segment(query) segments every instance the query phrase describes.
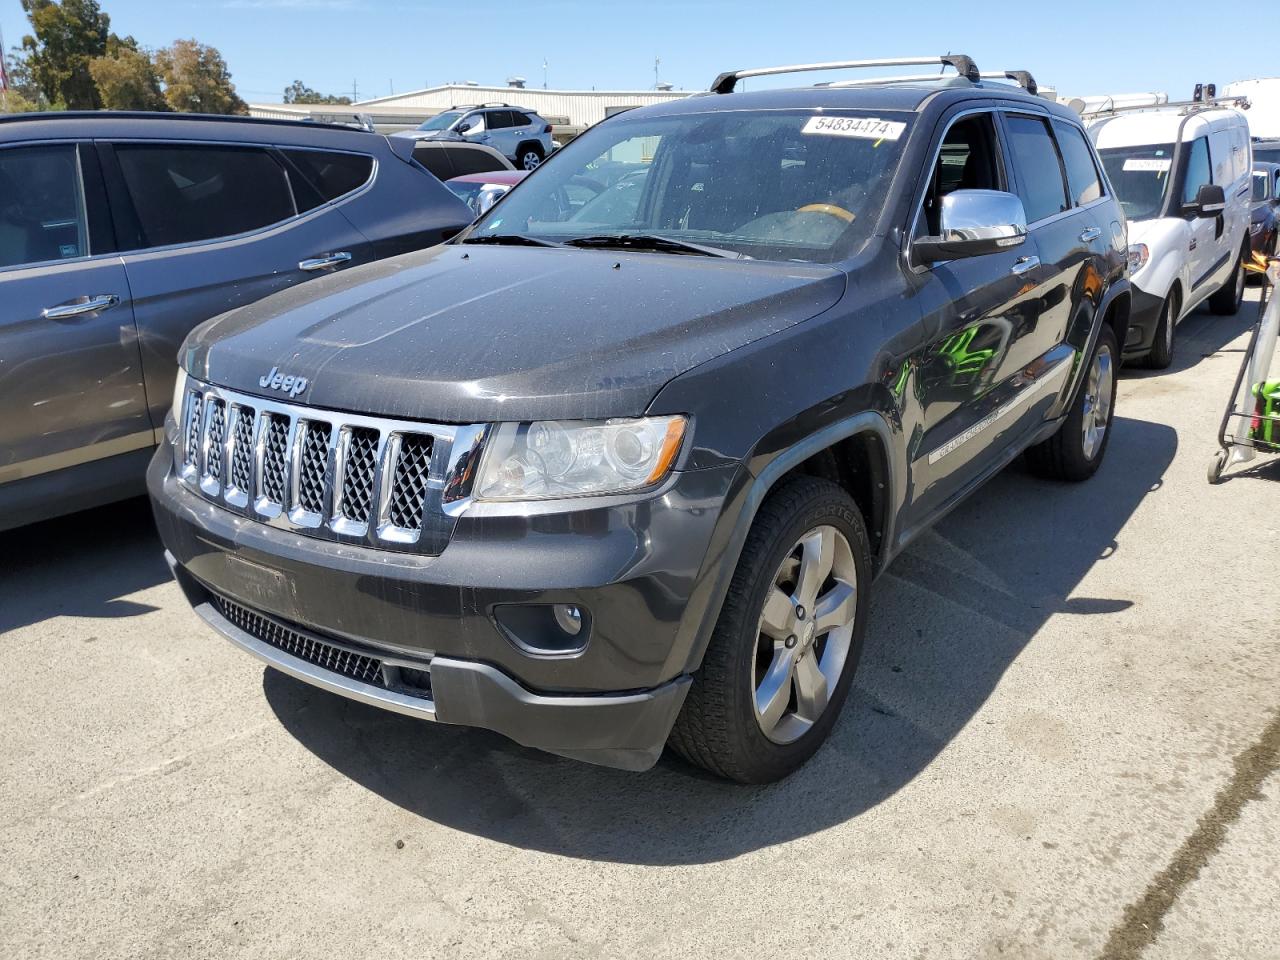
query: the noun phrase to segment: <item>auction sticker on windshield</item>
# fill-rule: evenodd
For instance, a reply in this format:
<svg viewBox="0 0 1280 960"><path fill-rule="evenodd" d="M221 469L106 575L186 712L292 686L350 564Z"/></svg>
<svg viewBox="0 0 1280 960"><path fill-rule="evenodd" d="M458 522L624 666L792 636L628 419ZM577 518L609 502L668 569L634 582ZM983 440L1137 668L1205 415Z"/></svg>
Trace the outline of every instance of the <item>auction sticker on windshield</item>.
<svg viewBox="0 0 1280 960"><path fill-rule="evenodd" d="M811 134L852 137L876 140L898 140L907 127L905 122L889 121L874 117L814 116L809 119L802 130L803 134Z"/></svg>
<svg viewBox="0 0 1280 960"><path fill-rule="evenodd" d="M1131 157L1124 160L1123 170L1127 172L1168 172L1171 168L1173 158L1137 158Z"/></svg>

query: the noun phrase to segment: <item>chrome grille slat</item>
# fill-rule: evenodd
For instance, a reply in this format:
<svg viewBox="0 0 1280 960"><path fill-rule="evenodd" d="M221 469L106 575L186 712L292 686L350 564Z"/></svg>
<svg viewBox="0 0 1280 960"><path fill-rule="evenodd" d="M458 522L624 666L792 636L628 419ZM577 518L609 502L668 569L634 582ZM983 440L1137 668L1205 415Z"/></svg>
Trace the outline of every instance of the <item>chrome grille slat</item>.
<svg viewBox="0 0 1280 960"><path fill-rule="evenodd" d="M473 462L486 431L483 425L444 425L337 412L237 392L190 379L174 453L175 469L180 480L207 499L257 522L318 538L433 555L447 544L458 509L444 502L444 491L461 485L463 471Z"/></svg>
<svg viewBox="0 0 1280 960"><path fill-rule="evenodd" d="M255 413L254 409L238 404L234 408L230 481L230 486L237 491L247 493L251 490L252 480L254 430Z"/></svg>
<svg viewBox="0 0 1280 960"><path fill-rule="evenodd" d="M268 413L264 427L261 476L260 485L260 498L267 505L274 505L277 509L283 506L286 486L287 450L290 418L280 414Z"/></svg>
<svg viewBox="0 0 1280 960"><path fill-rule="evenodd" d="M417 531L421 529L426 498L433 442L430 436L419 434L407 434L400 438L389 497L388 518L392 525L402 530Z"/></svg>

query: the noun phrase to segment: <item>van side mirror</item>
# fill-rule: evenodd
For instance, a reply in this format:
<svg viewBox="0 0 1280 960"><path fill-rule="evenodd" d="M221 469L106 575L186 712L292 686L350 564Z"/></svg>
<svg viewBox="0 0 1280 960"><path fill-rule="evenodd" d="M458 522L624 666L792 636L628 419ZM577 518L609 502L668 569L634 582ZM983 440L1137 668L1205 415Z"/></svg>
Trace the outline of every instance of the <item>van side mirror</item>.
<svg viewBox="0 0 1280 960"><path fill-rule="evenodd" d="M1019 196L1003 191L960 189L943 197L940 212L940 235L919 238L913 245L913 257L918 264L985 255L1020 245L1025 241L1027 234L1025 210Z"/></svg>
<svg viewBox="0 0 1280 960"><path fill-rule="evenodd" d="M1215 217L1223 213L1226 207L1224 188L1219 184L1202 184L1199 189L1194 202L1190 204L1184 205L1184 211L1191 214L1197 218L1210 218Z"/></svg>

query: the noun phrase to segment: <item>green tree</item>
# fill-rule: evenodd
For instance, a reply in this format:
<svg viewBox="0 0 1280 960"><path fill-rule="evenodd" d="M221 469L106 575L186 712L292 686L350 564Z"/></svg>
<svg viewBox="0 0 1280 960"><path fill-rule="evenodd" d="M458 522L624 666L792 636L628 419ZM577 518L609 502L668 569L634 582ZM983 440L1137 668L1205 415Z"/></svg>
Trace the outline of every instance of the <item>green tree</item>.
<svg viewBox="0 0 1280 960"><path fill-rule="evenodd" d="M318 104L349 105L353 102L350 97L335 95L326 95L310 88L300 80L296 80L284 89L283 102L287 104Z"/></svg>
<svg viewBox="0 0 1280 960"><path fill-rule="evenodd" d="M155 55L155 65L164 84L164 98L174 111L222 114L247 114L247 105L236 93L227 65L217 49L197 42L193 39L175 41L171 47L159 50Z"/></svg>
<svg viewBox="0 0 1280 960"><path fill-rule="evenodd" d="M13 47L6 57L6 73L9 86L4 107L9 112L28 112L34 110L48 109L48 104L32 76L29 62L25 53L18 47Z"/></svg>
<svg viewBox="0 0 1280 960"><path fill-rule="evenodd" d="M69 109L95 109L101 106L98 90L89 68L90 60L105 55L109 34L109 17L101 11L95 0L20 0L34 33L23 37L22 42L31 76L44 98L53 106Z"/></svg>
<svg viewBox="0 0 1280 960"><path fill-rule="evenodd" d="M121 40L113 36L108 44L108 55L90 60L90 72L97 87L102 107L113 110L167 111L169 106L161 90L159 76L150 54L138 47L131 37Z"/></svg>

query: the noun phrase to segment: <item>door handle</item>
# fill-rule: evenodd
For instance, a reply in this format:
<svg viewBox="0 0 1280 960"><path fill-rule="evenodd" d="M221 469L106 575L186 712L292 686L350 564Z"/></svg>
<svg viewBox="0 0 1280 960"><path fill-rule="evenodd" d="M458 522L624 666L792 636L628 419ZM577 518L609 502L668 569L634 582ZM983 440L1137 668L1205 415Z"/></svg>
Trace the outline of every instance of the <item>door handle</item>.
<svg viewBox="0 0 1280 960"><path fill-rule="evenodd" d="M42 317L55 320L72 318L99 311L105 310L116 305L121 301L117 295L87 296L76 302L70 302L47 308L42 311Z"/></svg>
<svg viewBox="0 0 1280 960"><path fill-rule="evenodd" d="M1011 268L1011 272L1016 275L1022 275L1034 269L1039 266L1041 261L1038 256L1031 255L1019 258Z"/></svg>
<svg viewBox="0 0 1280 960"><path fill-rule="evenodd" d="M300 270L311 272L335 268L353 259L351 252L338 252L320 257L301 260L298 265Z"/></svg>
<svg viewBox="0 0 1280 960"><path fill-rule="evenodd" d="M1080 234L1079 238L1081 242L1090 242L1100 237L1102 233L1101 228L1095 227L1091 227L1086 229Z"/></svg>

